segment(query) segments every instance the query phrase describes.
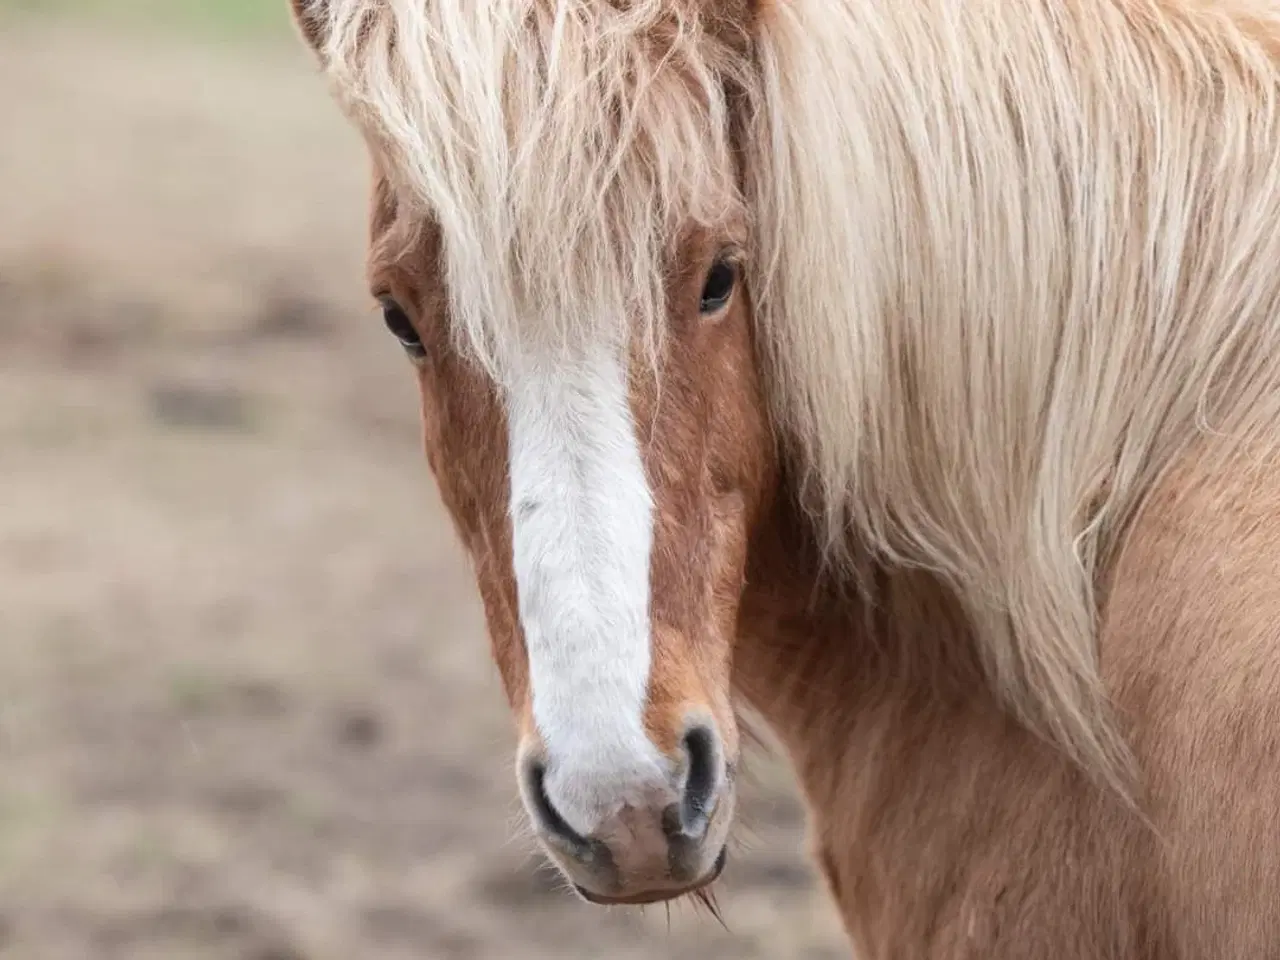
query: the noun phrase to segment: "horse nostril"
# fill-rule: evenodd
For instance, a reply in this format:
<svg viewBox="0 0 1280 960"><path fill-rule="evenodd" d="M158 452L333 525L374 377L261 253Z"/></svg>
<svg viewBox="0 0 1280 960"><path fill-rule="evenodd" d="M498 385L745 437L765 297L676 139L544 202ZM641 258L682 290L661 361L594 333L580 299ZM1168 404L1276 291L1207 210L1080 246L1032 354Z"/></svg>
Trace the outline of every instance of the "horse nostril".
<svg viewBox="0 0 1280 960"><path fill-rule="evenodd" d="M688 762L688 774L680 807L680 812L683 830L688 836L699 836L707 827L720 784L720 771L721 761L717 737L710 728L699 725L691 728L684 737L683 744Z"/></svg>
<svg viewBox="0 0 1280 960"><path fill-rule="evenodd" d="M557 811L547 795L545 783L546 767L542 762L530 759L524 766L527 794L532 808L531 812L538 827L567 847L577 856L584 858L591 853L592 843L579 834Z"/></svg>

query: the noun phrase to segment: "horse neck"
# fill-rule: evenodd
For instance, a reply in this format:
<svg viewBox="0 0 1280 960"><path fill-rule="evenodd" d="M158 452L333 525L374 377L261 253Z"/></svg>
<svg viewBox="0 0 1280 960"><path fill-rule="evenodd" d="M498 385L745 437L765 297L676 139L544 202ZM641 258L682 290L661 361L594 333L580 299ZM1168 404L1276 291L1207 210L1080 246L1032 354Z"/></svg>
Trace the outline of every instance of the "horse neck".
<svg viewBox="0 0 1280 960"><path fill-rule="evenodd" d="M770 517L753 542L735 652L736 691L764 717L786 752L808 806L809 843L860 956L968 956L974 941L974 916L991 916L1008 886L1034 875L1039 902L1074 905L1048 911L1063 922L1034 928L1035 944L1017 956L1046 956L1081 929L1080 910L1103 932L1125 929L1143 877L1125 857L1155 861L1150 836L1056 750L1009 717L985 680L971 632L951 595L923 572L876 571L867 600L857 591L820 578L820 554L797 514L783 510ZM939 917L966 918L959 928L939 928ZM1089 876L1102 888L1089 893ZM1168 956L1135 951L1124 956Z"/></svg>
<svg viewBox="0 0 1280 960"><path fill-rule="evenodd" d="M988 713L997 708L985 681L972 639L951 595L926 573L875 569L868 576L869 593L823 569L820 549L802 512L783 497L773 506L752 537L745 588L740 606L734 673L736 690L768 723L788 753L812 801L828 792L823 783L840 765L832 754L866 738L869 728L883 728L886 715L947 713L949 707Z"/></svg>

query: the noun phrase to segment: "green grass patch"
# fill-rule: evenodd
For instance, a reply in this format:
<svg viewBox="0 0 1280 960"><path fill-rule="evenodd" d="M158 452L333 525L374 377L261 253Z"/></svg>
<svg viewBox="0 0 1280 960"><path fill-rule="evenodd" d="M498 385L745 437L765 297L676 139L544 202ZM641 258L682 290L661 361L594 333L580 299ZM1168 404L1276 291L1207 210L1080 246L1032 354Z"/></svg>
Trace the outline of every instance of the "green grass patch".
<svg viewBox="0 0 1280 960"><path fill-rule="evenodd" d="M173 28L225 38L254 38L268 36L287 36L290 29L287 0L0 0L0 19L9 14L36 15L78 20L116 23L131 26Z"/></svg>

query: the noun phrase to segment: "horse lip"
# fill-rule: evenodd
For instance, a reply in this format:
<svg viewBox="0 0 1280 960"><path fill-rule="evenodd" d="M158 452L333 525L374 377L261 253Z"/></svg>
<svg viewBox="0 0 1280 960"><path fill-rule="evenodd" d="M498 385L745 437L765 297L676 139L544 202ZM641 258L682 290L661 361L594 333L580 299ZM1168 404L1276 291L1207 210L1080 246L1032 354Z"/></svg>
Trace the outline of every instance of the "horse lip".
<svg viewBox="0 0 1280 960"><path fill-rule="evenodd" d="M689 886L674 889L648 892L620 897L610 897L591 893L579 885L574 885L575 892L589 903L604 906L631 905L644 905L673 900L692 894L714 883L721 876L727 861L727 849L722 849L715 862L711 871L701 880Z"/></svg>

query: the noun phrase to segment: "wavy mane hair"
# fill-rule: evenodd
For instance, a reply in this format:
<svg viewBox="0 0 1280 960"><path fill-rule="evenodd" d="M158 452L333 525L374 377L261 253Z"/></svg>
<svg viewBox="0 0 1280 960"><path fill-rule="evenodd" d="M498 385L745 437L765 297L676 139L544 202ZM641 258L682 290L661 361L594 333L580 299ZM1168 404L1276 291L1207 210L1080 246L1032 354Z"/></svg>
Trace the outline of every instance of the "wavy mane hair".
<svg viewBox="0 0 1280 960"><path fill-rule="evenodd" d="M402 204L439 227L458 342L502 380L513 346L532 337L570 347L583 337L624 335L628 324L661 336L664 273L677 231L745 209L753 230L746 267L774 419L832 565L869 591L875 564L925 567L953 588L972 624L992 685L1025 723L1058 743L1089 772L1127 792L1132 763L1099 677L1097 642L1107 572L1144 494L1200 430L1221 431L1244 443L1280 422L1280 134L1274 10L1258 2L1252 21L1153 0L1081 5L1059 0L761 0L733 23L707 0L322 0L311 4L325 68L339 98L381 157Z"/></svg>

